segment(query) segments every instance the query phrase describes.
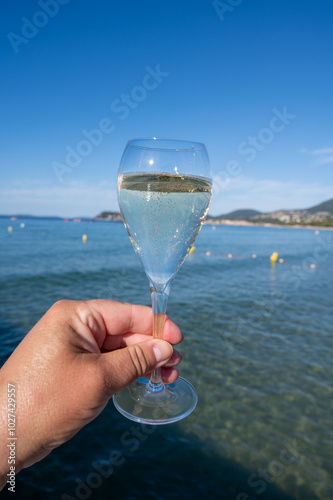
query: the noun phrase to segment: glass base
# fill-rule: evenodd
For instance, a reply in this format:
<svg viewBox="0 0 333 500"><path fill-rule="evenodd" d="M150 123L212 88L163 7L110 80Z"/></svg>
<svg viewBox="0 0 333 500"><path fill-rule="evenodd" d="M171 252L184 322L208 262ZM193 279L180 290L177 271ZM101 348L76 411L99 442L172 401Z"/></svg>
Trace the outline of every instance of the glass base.
<svg viewBox="0 0 333 500"><path fill-rule="evenodd" d="M141 423L155 425L161 425L176 422L187 417L195 408L198 400L197 394L191 384L184 379L180 378L174 383L165 385L163 391L154 393L147 390L148 379L142 377L129 386L117 393L113 397L113 402L120 413L129 419Z"/></svg>

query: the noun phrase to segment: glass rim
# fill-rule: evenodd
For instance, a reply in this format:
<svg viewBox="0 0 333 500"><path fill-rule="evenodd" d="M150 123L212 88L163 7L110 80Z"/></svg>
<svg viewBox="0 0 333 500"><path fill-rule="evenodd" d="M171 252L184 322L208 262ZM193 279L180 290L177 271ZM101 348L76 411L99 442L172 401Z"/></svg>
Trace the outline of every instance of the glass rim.
<svg viewBox="0 0 333 500"><path fill-rule="evenodd" d="M171 138L144 137L140 138L136 138L132 139L127 142L127 146L134 147L134 148L150 150L163 151L198 151L206 149L205 144L195 141L183 140L185 139ZM144 143L149 141L163 141L167 142L170 141L170 145L172 142L176 143L183 144L183 147L168 147L164 146L156 147L149 145L139 144L140 142ZM185 143L187 145L185 148Z"/></svg>

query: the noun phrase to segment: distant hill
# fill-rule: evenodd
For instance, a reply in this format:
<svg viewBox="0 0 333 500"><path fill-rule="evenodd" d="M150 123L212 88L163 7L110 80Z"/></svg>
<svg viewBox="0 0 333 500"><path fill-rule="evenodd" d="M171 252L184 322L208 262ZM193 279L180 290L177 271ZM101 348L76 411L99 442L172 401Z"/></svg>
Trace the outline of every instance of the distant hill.
<svg viewBox="0 0 333 500"><path fill-rule="evenodd" d="M14 214L10 215L0 215L0 218L6 218L15 217L18 219L39 219L56 220L60 220L64 219L62 217L54 216L36 216L28 214Z"/></svg>
<svg viewBox="0 0 333 500"><path fill-rule="evenodd" d="M333 226L333 199L327 201L307 209L297 210L281 210L265 213L250 209L237 210L229 213L220 215L215 217L211 216L207 216L207 223L222 224L228 223L225 221L232 221L240 223L240 221L247 221L247 223L281 224L292 225L296 224L301 225L310 225Z"/></svg>
<svg viewBox="0 0 333 500"><path fill-rule="evenodd" d="M104 211L98 215L93 219L95 220L114 221L122 221L122 218L119 212L109 211Z"/></svg>
<svg viewBox="0 0 333 500"><path fill-rule="evenodd" d="M333 199L332 199L307 209L297 210L280 210L259 215L252 218L250 220L257 223L260 222L286 224L314 225L333 226Z"/></svg>
<svg viewBox="0 0 333 500"><path fill-rule="evenodd" d="M220 215L218 216L208 216L207 219L216 219L235 220L240 220L249 219L252 217L259 216L263 213L261 212L256 210L250 209L242 209L234 211L233 211L229 213Z"/></svg>
<svg viewBox="0 0 333 500"><path fill-rule="evenodd" d="M91 222L93 218L89 217L72 217L68 218L56 216L46 216L38 215L36 216L28 214L18 214L6 215L0 214L0 218L3 219L12 219L23 220L21 219L30 220L46 220L61 221L65 220L68 221L72 221L79 222L77 221L87 222Z"/></svg>
<svg viewBox="0 0 333 500"><path fill-rule="evenodd" d="M309 213L312 214L313 214L317 212L328 212L333 215L333 197L332 199L315 206L305 210Z"/></svg>

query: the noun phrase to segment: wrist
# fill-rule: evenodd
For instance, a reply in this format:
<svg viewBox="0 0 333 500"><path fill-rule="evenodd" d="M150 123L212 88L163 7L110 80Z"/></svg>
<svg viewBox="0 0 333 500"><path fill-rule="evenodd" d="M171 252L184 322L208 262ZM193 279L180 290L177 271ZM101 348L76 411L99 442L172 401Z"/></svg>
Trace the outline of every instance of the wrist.
<svg viewBox="0 0 333 500"><path fill-rule="evenodd" d="M0 453L0 492L6 484L8 476L7 475L10 470L10 466L8 463L8 455L9 447L6 445L9 443L8 439L8 427L7 404L7 384L1 382L0 393L0 430L1 428L0 437L1 448Z"/></svg>
<svg viewBox="0 0 333 500"><path fill-rule="evenodd" d="M18 455L17 412L17 402L16 385L10 382L11 378L9 377L5 366L1 369L0 378L0 441L1 445L0 458L0 490L4 488L7 482L9 488L13 485L15 490L15 476L23 467Z"/></svg>

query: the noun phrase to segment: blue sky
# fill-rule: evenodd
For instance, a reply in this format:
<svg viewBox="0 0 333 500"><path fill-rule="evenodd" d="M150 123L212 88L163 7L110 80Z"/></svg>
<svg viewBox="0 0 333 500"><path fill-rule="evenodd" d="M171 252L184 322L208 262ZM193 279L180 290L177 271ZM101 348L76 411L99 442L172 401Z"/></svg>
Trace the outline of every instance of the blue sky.
<svg viewBox="0 0 333 500"><path fill-rule="evenodd" d="M216 215L240 208L252 208L265 211L281 208L304 208L333 197L333 101L332 97L333 5L332 1L282 0L229 0L217 2L200 0L135 1L20 0L1 6L0 27L1 80L0 214L25 213L38 215L93 216L106 209L117 210L115 186L118 163L127 140L136 137L176 137L204 142L209 152L215 184L211 213Z"/></svg>

